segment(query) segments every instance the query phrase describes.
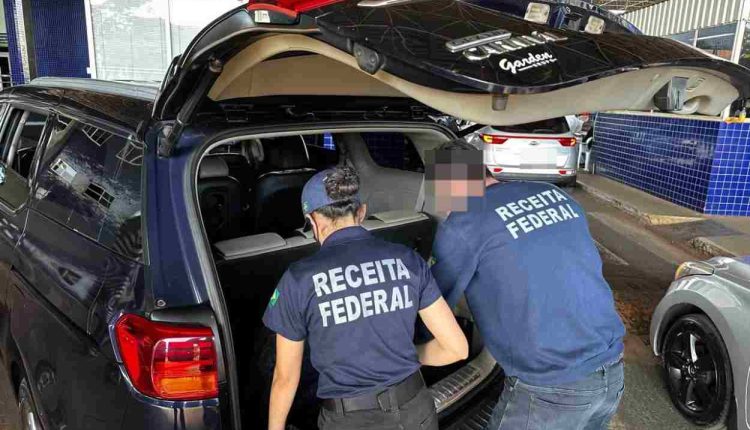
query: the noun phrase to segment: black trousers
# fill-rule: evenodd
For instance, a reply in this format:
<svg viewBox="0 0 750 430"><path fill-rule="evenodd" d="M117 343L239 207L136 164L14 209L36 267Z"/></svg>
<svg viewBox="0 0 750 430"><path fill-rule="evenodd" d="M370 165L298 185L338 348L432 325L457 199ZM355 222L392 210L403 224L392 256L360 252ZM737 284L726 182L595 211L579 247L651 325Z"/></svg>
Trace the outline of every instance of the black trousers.
<svg viewBox="0 0 750 430"><path fill-rule="evenodd" d="M356 429L379 430L438 430L438 422L433 397L427 389L423 388L415 397L394 411L369 410L346 413L339 413L322 408L318 420L318 426L320 430L345 430Z"/></svg>

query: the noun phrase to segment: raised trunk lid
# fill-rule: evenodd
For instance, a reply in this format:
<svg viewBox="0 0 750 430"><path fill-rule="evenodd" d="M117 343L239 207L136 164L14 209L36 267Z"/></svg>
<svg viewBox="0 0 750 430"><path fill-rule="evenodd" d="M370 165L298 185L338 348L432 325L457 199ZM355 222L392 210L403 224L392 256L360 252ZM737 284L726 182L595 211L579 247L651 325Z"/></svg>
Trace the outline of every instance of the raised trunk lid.
<svg viewBox="0 0 750 430"><path fill-rule="evenodd" d="M313 95L317 92L395 95L414 99L444 113L484 124L514 124L579 112L618 109L643 110L655 109L654 96L675 77L687 79L685 101L691 112L717 114L736 98L750 96L750 70L672 40L624 33L589 34L532 23L471 1L437 0L391 4L380 7L364 7L355 0L348 0L309 10L292 18L279 12L277 6L256 5L234 9L213 22L197 35L184 54L175 61L166 76L152 116L156 120L177 120L178 126L185 125L206 102L267 95ZM325 62L322 67L337 73L301 73L287 55L303 53ZM287 66L274 69L273 79L253 80L253 74L274 63ZM338 72L347 79L336 79Z"/></svg>

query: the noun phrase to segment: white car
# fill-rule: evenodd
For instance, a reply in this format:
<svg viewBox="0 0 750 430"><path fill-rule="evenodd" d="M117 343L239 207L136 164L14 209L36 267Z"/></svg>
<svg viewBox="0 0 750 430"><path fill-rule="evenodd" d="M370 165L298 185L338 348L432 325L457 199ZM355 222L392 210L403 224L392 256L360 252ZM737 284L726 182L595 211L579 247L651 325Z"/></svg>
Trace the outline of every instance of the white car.
<svg viewBox="0 0 750 430"><path fill-rule="evenodd" d="M578 151L578 139L575 134L580 131L582 122L574 116L567 116L523 124L502 126L486 126L468 138L484 142L484 162L491 173L498 179L511 180L528 180L552 182L572 187L576 182Z"/></svg>

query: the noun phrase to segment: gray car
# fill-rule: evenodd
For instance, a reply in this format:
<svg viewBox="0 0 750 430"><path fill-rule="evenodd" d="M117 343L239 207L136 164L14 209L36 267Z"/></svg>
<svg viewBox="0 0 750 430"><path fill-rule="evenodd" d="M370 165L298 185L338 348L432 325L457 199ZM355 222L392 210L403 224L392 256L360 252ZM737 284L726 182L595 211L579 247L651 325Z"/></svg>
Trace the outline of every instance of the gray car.
<svg viewBox="0 0 750 430"><path fill-rule="evenodd" d="M678 268L674 281L656 308L651 322L650 337L655 355L663 357L668 390L674 405L685 416L698 425L720 425L730 417L736 417L736 429L750 429L748 421L748 383L750 376L750 257L738 258L717 257L703 262L686 262Z"/></svg>

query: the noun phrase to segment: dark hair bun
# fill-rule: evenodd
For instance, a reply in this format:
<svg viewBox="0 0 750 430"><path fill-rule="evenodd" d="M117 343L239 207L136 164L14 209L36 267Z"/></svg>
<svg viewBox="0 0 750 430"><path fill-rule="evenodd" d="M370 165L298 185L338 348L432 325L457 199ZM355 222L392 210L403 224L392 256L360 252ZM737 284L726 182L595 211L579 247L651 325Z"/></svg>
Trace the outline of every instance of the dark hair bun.
<svg viewBox="0 0 750 430"><path fill-rule="evenodd" d="M326 192L329 198L338 201L345 200L355 197L359 190L359 177L355 169L346 165L345 167L337 167L331 170L333 171L326 177L325 184Z"/></svg>

